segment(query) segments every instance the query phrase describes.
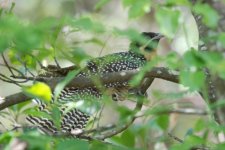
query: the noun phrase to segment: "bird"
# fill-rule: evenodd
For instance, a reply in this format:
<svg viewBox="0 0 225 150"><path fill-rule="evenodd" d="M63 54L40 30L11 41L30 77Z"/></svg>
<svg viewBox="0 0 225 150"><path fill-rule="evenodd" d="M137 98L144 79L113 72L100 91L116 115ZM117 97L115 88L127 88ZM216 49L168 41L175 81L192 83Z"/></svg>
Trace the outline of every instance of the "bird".
<svg viewBox="0 0 225 150"><path fill-rule="evenodd" d="M142 67L155 56L156 52L157 45L159 41L163 36L163 35L153 32L142 32L142 40L136 41L132 41L129 47L129 51L110 54L100 57L94 58L87 62L86 66L75 76L80 77L90 77L93 75L103 75L109 73L119 72L124 71L137 69ZM103 94L97 87L89 87L81 89L74 87L65 87L61 92L57 98L57 103L59 104L61 116L61 123L60 130L54 125L54 121L46 118L41 117L37 117L30 115L27 118L28 122L39 127L43 131L46 133L54 134L59 132L70 133L75 130L83 130L85 127L91 116L91 109L89 109L89 113L83 109L83 110L79 107L73 108L68 111L65 111L68 106L63 105L72 102L83 102L88 100L86 99L101 99ZM119 101L122 96L120 95L124 89L123 88L128 86L128 81L121 83L117 82L105 84L104 87L110 91L110 95L114 101ZM52 114L45 108L47 108L46 104L41 101L37 99L35 100L38 106L38 111L45 111L50 114ZM69 69L62 73L56 69L54 69L53 76L64 76L71 70ZM55 99L52 97L52 103L55 103Z"/></svg>

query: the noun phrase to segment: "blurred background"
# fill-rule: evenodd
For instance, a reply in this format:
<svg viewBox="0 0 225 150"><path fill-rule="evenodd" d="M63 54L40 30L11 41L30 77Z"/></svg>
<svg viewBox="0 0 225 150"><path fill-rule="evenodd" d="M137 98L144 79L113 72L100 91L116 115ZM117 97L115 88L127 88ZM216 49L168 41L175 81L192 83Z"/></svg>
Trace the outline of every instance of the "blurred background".
<svg viewBox="0 0 225 150"><path fill-rule="evenodd" d="M60 38L68 47L72 46L74 43L78 43L87 54L93 57L97 57L116 52L127 51L129 47L129 40L125 37L117 36L112 33L113 28L117 28L122 30L130 28L133 28L140 32L146 32L150 31L155 32L162 32L156 22L155 13L154 9L147 9L145 15L134 19L130 19L128 13L128 8L124 7L120 0L112 0L100 9L96 8L97 0L13 0L0 0L0 7L9 8L12 2L15 2L15 7L13 10L14 14L20 18L26 23L33 22L38 22L45 18L52 17L61 18L64 16L78 17L87 16L101 23L108 30L101 34L96 34L84 31L72 32L69 26L64 26ZM164 38L160 41L157 52L158 56L164 56L172 51L176 51L181 57L184 52L192 47L197 49L198 45L198 30L195 21L188 8L184 6L173 8L181 13L178 30L172 40ZM155 79L152 85L148 91L149 104L143 109L149 109L149 107L158 106L166 106L170 105L176 108L192 108L205 110L206 106L205 103L198 93L187 93L184 97L178 98L165 97L161 98L157 97L157 93L178 93L186 90L188 88L163 80ZM183 139L187 133L192 130L199 118L203 118L207 119L207 117L200 115L192 115L170 114L168 131ZM20 88L14 85L0 81L0 96L3 97L20 91ZM113 111L105 107L103 123L107 123L115 121L117 119L112 119L111 115ZM158 138L162 136L162 132L152 130L150 133L152 140L150 143L154 142L154 138ZM59 57L60 66L69 66L73 64L72 62L66 61ZM155 149L163 149L165 145L159 142L158 145L155 145ZM101 41L99 45L98 42L82 42L97 38ZM4 74L8 74L7 70L1 66L0 71ZM51 60L47 60L42 63L51 64L55 63ZM163 1L151 1L152 5ZM138 124L144 121L140 119L136 121ZM163 63L158 66L166 66ZM148 120L143 122L147 123L150 121ZM3 62L0 58L0 63L4 63Z"/></svg>

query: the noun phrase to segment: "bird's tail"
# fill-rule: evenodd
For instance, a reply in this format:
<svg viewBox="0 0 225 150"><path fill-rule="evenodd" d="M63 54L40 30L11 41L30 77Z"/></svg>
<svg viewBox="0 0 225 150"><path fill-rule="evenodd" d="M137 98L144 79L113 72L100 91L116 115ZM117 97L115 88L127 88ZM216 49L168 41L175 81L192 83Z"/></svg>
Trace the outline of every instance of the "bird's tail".
<svg viewBox="0 0 225 150"><path fill-rule="evenodd" d="M38 128L42 131L47 134L52 135L59 133L73 133L71 132L77 129L81 130L85 128L90 116L83 112L75 108L69 109L71 110L66 111L66 108L60 108L61 117L60 118L60 128L57 128L57 127L54 123L53 119L51 119L43 117L39 117L32 115L28 115L26 118L27 121L33 125ZM39 101L38 104L38 111L40 111L50 114L52 113L47 109L45 105Z"/></svg>

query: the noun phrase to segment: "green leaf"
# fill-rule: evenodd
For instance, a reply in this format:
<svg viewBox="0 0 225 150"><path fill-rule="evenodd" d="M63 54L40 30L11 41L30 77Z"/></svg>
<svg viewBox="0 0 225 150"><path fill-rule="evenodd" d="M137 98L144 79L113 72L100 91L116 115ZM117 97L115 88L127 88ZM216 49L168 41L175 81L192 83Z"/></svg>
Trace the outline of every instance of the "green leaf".
<svg viewBox="0 0 225 150"><path fill-rule="evenodd" d="M204 66L205 64L204 58L203 60L201 56L200 56L201 54L195 50L191 50L189 51L188 51L184 54L183 59L184 64L188 67L193 67L200 68Z"/></svg>
<svg viewBox="0 0 225 150"><path fill-rule="evenodd" d="M208 68L210 68L210 70L212 73L216 73L217 74L223 79L225 79L225 62L224 57L221 53L217 52L205 52L201 54L201 56L204 60L205 61Z"/></svg>
<svg viewBox="0 0 225 150"><path fill-rule="evenodd" d="M4 51L9 47L10 43L10 38L9 40L6 36L2 37L4 36L0 36L0 52L3 52Z"/></svg>
<svg viewBox="0 0 225 150"><path fill-rule="evenodd" d="M196 71L194 72L190 71L186 71L182 70L180 73L180 80L183 85L189 87L191 91L199 90L204 86L205 80L205 74L201 71Z"/></svg>
<svg viewBox="0 0 225 150"><path fill-rule="evenodd" d="M71 150L89 150L89 143L86 141L75 139L65 139L63 140L56 145L56 150L64 150L62 149Z"/></svg>
<svg viewBox="0 0 225 150"><path fill-rule="evenodd" d="M3 144L8 144L11 140L12 139L20 134L16 133L17 132L6 132L1 134L0 135L0 143Z"/></svg>
<svg viewBox="0 0 225 150"><path fill-rule="evenodd" d="M111 140L113 140L113 142L115 142L123 147L128 147L133 148L135 144L135 136L133 132L131 132L133 131L129 129L127 130L126 130L119 136L112 137Z"/></svg>
<svg viewBox="0 0 225 150"><path fill-rule="evenodd" d="M15 42L15 48L22 52L26 53L30 50L38 49L43 42L44 38L44 36L40 31L40 30L31 26L25 26L20 29L20 30L15 33L14 44Z"/></svg>
<svg viewBox="0 0 225 150"><path fill-rule="evenodd" d="M191 3L187 0L178 0L180 1L176 0L166 0L166 5L169 6L178 6L176 5L180 6L179 5L189 6L190 4Z"/></svg>
<svg viewBox="0 0 225 150"><path fill-rule="evenodd" d="M45 101L46 102L50 102L52 97L51 98L52 93L50 87L46 84L41 82L37 82L31 86L25 86L24 85L23 90L25 93L26 94L32 97L37 98L38 98Z"/></svg>
<svg viewBox="0 0 225 150"><path fill-rule="evenodd" d="M52 146L52 137L48 137L43 135L36 135L28 134L24 134L19 137L19 138L24 141L28 142L28 149L31 150L50 150Z"/></svg>
<svg viewBox="0 0 225 150"><path fill-rule="evenodd" d="M202 18L203 23L205 23L208 27L213 28L217 27L218 26L218 22L220 18L219 15L216 10L215 10L209 5L205 3L204 4L202 3L196 3L198 4L194 5L193 9L195 13L196 13L203 16L203 20Z"/></svg>
<svg viewBox="0 0 225 150"><path fill-rule="evenodd" d="M51 113L52 111L51 116L54 123L55 126L56 124L56 126L59 130L61 123L61 115L59 107L58 107L54 105L52 107Z"/></svg>
<svg viewBox="0 0 225 150"><path fill-rule="evenodd" d="M202 131L202 130L207 128L207 122L203 119L199 119L196 123L194 129L196 130L194 131L200 132L198 131Z"/></svg>
<svg viewBox="0 0 225 150"><path fill-rule="evenodd" d="M218 74L220 78L225 79L225 60L223 60L223 61L215 66L216 67L211 70L217 69L216 70L216 71Z"/></svg>
<svg viewBox="0 0 225 150"><path fill-rule="evenodd" d="M118 145L114 144L109 144L98 141L92 141L90 144L90 148L88 149L93 150L136 150L138 149L123 147L125 146L121 146L117 144Z"/></svg>
<svg viewBox="0 0 225 150"><path fill-rule="evenodd" d="M95 6L95 10L99 11L97 10L99 10L105 5L111 1L112 0L99 0Z"/></svg>
<svg viewBox="0 0 225 150"><path fill-rule="evenodd" d="M155 58L148 62L140 69L139 73L132 78L129 82L129 84L133 87L134 87L138 86L143 79L146 73L146 72L150 71L153 67L157 65L157 64L160 60L160 58L156 58L155 56Z"/></svg>
<svg viewBox="0 0 225 150"><path fill-rule="evenodd" d="M161 115L157 117L156 120L157 125L163 130L166 130L168 128L169 124L169 115Z"/></svg>
<svg viewBox="0 0 225 150"><path fill-rule="evenodd" d="M156 13L155 18L156 16L156 20L159 25L161 33L169 38L173 38L175 35L177 31L179 25L179 21L180 13L179 11L166 8L161 8L157 10Z"/></svg>
<svg viewBox="0 0 225 150"><path fill-rule="evenodd" d="M91 57L85 53L85 51L80 47L76 47L72 52L72 58L74 63L79 65L81 68L85 66L87 61L91 59Z"/></svg>
<svg viewBox="0 0 225 150"><path fill-rule="evenodd" d="M172 69L176 69L180 67L181 64L178 62L180 61L177 53L175 52L170 52L166 57L164 61L165 61L165 63L168 67Z"/></svg>
<svg viewBox="0 0 225 150"><path fill-rule="evenodd" d="M25 110L24 113L30 115L37 117L41 117L49 119L53 119L52 118L47 112L37 110L37 109L30 108L30 109Z"/></svg>
<svg viewBox="0 0 225 150"><path fill-rule="evenodd" d="M122 133L121 138L123 142L122 144L128 147L132 147L131 148L135 146L135 137L134 133L130 130L126 130Z"/></svg>
<svg viewBox="0 0 225 150"><path fill-rule="evenodd" d="M81 18L80 18L72 22L71 25L73 25L75 27L82 29L86 31L90 31L100 33L104 32L105 28L104 27L101 23L94 21L91 19L87 17L83 17Z"/></svg>
<svg viewBox="0 0 225 150"><path fill-rule="evenodd" d="M151 1L147 0L123 0L123 3L124 7L128 7L129 9L129 13L128 11L129 18L135 18L140 17L149 12L150 12Z"/></svg>
<svg viewBox="0 0 225 150"><path fill-rule="evenodd" d="M219 150L224 150L225 148L225 143L220 143L215 145L214 149Z"/></svg>
<svg viewBox="0 0 225 150"><path fill-rule="evenodd" d="M217 40L218 43L224 48L225 48L225 32L221 32L223 33L219 33Z"/></svg>
<svg viewBox="0 0 225 150"><path fill-rule="evenodd" d="M135 114L134 113L132 110L124 106L118 106L117 109L120 115L121 120L125 120L130 119L131 115Z"/></svg>
<svg viewBox="0 0 225 150"><path fill-rule="evenodd" d="M202 59L206 62L207 66L211 68L212 67L216 67L217 65L217 64L221 63L224 59L224 58L221 53L216 52L212 52L208 51L206 52L202 52L200 55Z"/></svg>
<svg viewBox="0 0 225 150"><path fill-rule="evenodd" d="M61 92L67 84L73 80L73 79L77 74L78 72L79 74L80 70L73 70L75 71L70 71L64 79L60 82L59 82L55 88L54 93L54 99L56 100L60 94Z"/></svg>
<svg viewBox="0 0 225 150"><path fill-rule="evenodd" d="M171 146L171 148L169 149L174 150L181 150L179 149L185 150L189 150L193 148L194 147L202 147L200 146L205 145L205 140L203 138L193 135L189 136L184 140L184 143L178 144Z"/></svg>

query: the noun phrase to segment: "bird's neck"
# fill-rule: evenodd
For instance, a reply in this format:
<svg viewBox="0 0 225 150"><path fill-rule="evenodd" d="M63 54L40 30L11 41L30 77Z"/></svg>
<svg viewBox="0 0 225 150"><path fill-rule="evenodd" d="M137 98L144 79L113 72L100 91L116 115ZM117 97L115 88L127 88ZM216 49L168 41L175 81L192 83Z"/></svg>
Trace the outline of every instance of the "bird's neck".
<svg viewBox="0 0 225 150"><path fill-rule="evenodd" d="M129 51L129 52L134 54L137 55L138 55L145 58L147 62L148 61L152 60L155 56L156 58L157 52L156 54L156 50L154 50L150 52L143 51L139 52L133 51Z"/></svg>

